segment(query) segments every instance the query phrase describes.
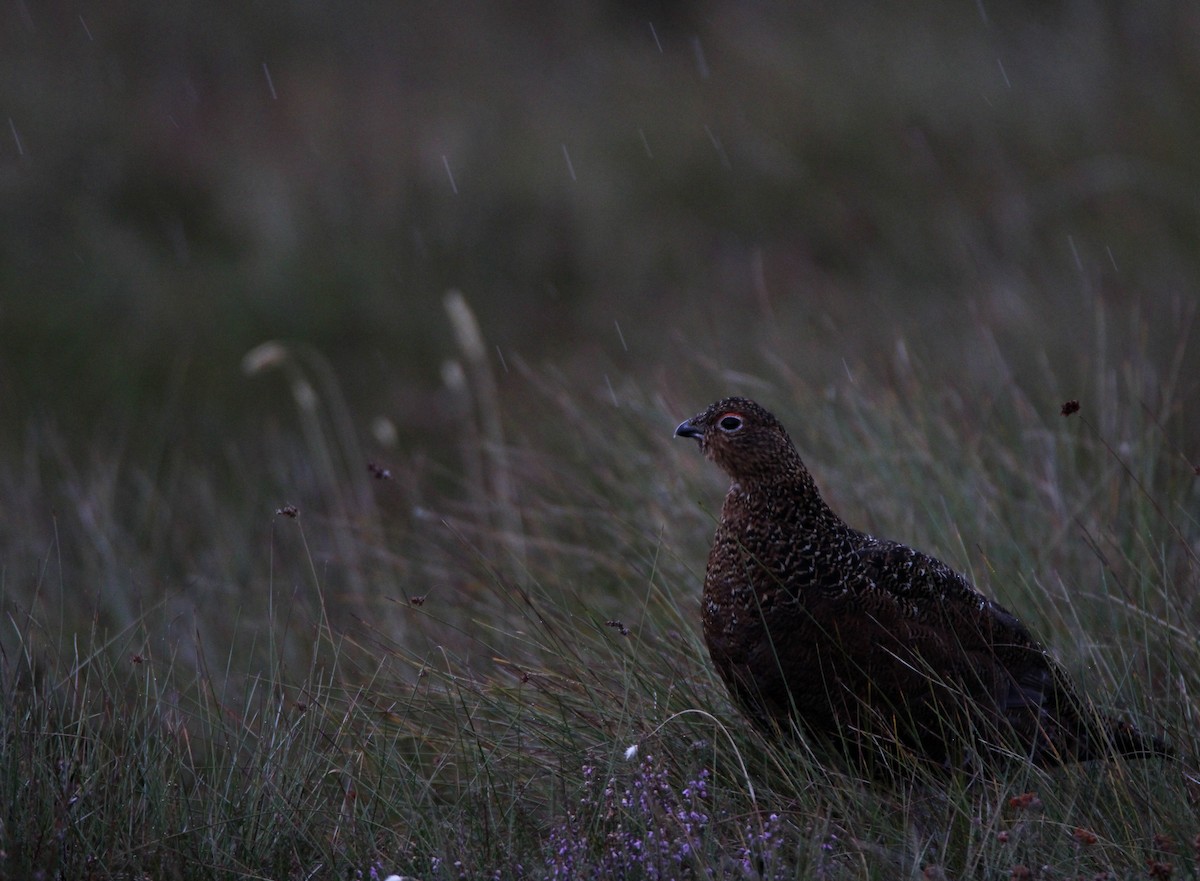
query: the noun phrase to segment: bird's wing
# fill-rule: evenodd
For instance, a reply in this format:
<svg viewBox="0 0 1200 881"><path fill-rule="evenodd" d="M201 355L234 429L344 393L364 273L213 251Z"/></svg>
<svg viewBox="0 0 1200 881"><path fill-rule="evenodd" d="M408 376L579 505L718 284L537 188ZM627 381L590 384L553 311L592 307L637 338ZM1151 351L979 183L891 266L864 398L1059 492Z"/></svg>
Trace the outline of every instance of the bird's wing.
<svg viewBox="0 0 1200 881"><path fill-rule="evenodd" d="M862 548L863 572L880 594L912 621L912 626L897 628L913 654L924 661L931 673L951 680L989 705L1037 752L1065 747L1088 730L1087 714L1067 675L1015 615L977 591L965 577L935 558L895 543L873 542Z"/></svg>
<svg viewBox="0 0 1200 881"><path fill-rule="evenodd" d="M937 559L900 544L870 540L862 546L859 557L866 589L876 592L880 604L893 607L898 621L912 621L911 636L924 644L912 646L915 652L924 656L934 649L928 642L932 635L945 658L938 666L953 666L957 657L972 667L976 674L986 677L1000 707L1039 705L1066 686L1063 676L1030 631L1011 613L975 589L965 577Z"/></svg>
<svg viewBox="0 0 1200 881"><path fill-rule="evenodd" d="M858 552L859 569L865 588L889 597L916 618L937 625L944 624L959 630L966 649L979 637L991 644L1019 649L1042 649L1030 632L1016 617L973 587L967 578L936 558L894 542L881 541L867 537Z"/></svg>

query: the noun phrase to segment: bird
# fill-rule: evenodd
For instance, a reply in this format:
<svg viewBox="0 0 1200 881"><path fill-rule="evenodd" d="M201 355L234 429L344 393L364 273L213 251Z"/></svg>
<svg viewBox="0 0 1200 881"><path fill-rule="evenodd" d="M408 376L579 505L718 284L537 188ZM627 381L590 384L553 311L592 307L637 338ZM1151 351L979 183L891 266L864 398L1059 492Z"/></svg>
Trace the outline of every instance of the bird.
<svg viewBox="0 0 1200 881"><path fill-rule="evenodd" d="M888 776L902 761L945 770L973 769L984 772L1019 761L1046 768L1121 755L1129 757L1170 756L1171 747L1126 721L1102 714L1080 695L1067 673L1017 617L976 589L966 577L936 558L897 542L879 539L849 526L827 505L783 425L772 413L745 397L727 397L678 425L674 436L695 439L706 457L731 479L707 562L702 599L703 635L715 669L734 702L758 729L771 736L803 736L836 748L844 758Z"/></svg>

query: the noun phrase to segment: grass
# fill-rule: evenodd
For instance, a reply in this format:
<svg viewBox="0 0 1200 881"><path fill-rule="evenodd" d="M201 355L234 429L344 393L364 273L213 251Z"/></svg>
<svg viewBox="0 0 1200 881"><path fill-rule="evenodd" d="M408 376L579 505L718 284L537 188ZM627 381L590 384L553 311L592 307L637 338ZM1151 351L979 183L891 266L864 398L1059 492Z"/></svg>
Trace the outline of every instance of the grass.
<svg viewBox="0 0 1200 881"><path fill-rule="evenodd" d="M780 366L775 375L708 377L710 386L751 392L781 414L827 495L849 521L926 548L961 568L1035 629L1097 700L1169 734L1180 761L1095 764L1046 773L1019 767L1000 780L877 786L805 750L766 742L745 727L710 670L697 626L701 571L723 485L689 445L671 444L671 425L708 402L703 396L680 403L626 381L587 395L548 371L513 364L525 391L499 427L478 364L458 376L462 469L427 461L365 462L332 381L312 356L284 347L266 353L286 369L302 431L275 435L224 466L253 475L239 508L192 462L176 461L153 478L103 449L81 464L56 445L52 432L32 438L25 462L2 475L9 518L4 524L0 874L14 878L358 878L398 874L415 878L1155 878L1195 876L1198 856L1196 698L1200 683L1195 470L1173 434L1188 388L1164 386L1154 407L1142 406L1151 356L1123 364L1103 411L1090 399L1070 418L1017 384L987 398L921 374L921 361L851 365L842 384L815 390Z"/></svg>
<svg viewBox="0 0 1200 881"><path fill-rule="evenodd" d="M1195 877L1198 600L1196 262L1196 16L1189 3L1077 4L1054 10L943 1L926 9L714 3L446 9L229 4L215 16L182 3L61 13L22 2L0 10L0 143L0 634L0 877L479 877L990 878ZM699 582L723 482L670 428L715 398L735 391L757 397L784 418L825 493L851 523L942 556L1030 624L1100 703L1172 738L1181 761L1018 772L997 782L885 789L749 733L711 673L697 629ZM449 322L446 289L466 294Z"/></svg>

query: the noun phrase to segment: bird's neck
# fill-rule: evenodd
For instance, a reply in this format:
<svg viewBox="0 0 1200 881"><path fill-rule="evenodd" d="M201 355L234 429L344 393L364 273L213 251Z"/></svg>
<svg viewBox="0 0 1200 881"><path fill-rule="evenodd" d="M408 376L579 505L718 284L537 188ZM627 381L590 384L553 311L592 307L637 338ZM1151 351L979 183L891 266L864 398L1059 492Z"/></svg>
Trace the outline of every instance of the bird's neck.
<svg viewBox="0 0 1200 881"><path fill-rule="evenodd" d="M802 466L771 474L766 480L752 476L734 480L730 488L727 503L773 521L783 520L799 531L827 533L849 528L826 503L807 469Z"/></svg>

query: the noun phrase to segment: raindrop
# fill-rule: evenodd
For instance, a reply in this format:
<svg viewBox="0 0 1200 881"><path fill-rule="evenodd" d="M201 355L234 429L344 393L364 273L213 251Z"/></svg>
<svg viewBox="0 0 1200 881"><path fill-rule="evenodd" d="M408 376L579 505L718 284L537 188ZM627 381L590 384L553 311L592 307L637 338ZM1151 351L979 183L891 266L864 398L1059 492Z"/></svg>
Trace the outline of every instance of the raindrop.
<svg viewBox="0 0 1200 881"><path fill-rule="evenodd" d="M1077 270L1081 272L1083 271L1082 262L1073 236L1069 235L1067 237Z"/></svg>
<svg viewBox="0 0 1200 881"><path fill-rule="evenodd" d="M704 125L704 129L720 159L723 166L728 169L731 168L731 163L721 141L715 134L708 125Z"/></svg>
<svg viewBox="0 0 1200 881"><path fill-rule="evenodd" d="M710 72L699 36L695 36L692 40L692 44L699 76L703 79L709 79Z"/></svg>
<svg viewBox="0 0 1200 881"><path fill-rule="evenodd" d="M441 158L445 170L449 180L452 191L456 196L458 192L454 176L451 169L447 156L444 153Z"/></svg>
<svg viewBox="0 0 1200 881"><path fill-rule="evenodd" d="M629 350L619 324L618 321L614 320L614 326L623 349L628 353Z"/></svg>
<svg viewBox="0 0 1200 881"><path fill-rule="evenodd" d="M277 100L277 95L267 63L264 61L262 65L263 72L265 77L272 100Z"/></svg>
<svg viewBox="0 0 1200 881"><path fill-rule="evenodd" d="M22 142L14 122L10 116L8 120L10 128L17 150L19 156L24 157L24 152Z"/></svg>
<svg viewBox="0 0 1200 881"><path fill-rule="evenodd" d="M1005 84L1007 88L1011 89L1012 86L1004 65L1002 59L997 58L997 63Z"/></svg>
<svg viewBox="0 0 1200 881"><path fill-rule="evenodd" d="M562 146L562 150L569 174L573 182L577 180L576 175L571 158L568 151L567 145L563 142Z"/></svg>
<svg viewBox="0 0 1200 881"><path fill-rule="evenodd" d="M654 158L644 130L642 128L638 128L638 133L640 137L648 158Z"/></svg>

